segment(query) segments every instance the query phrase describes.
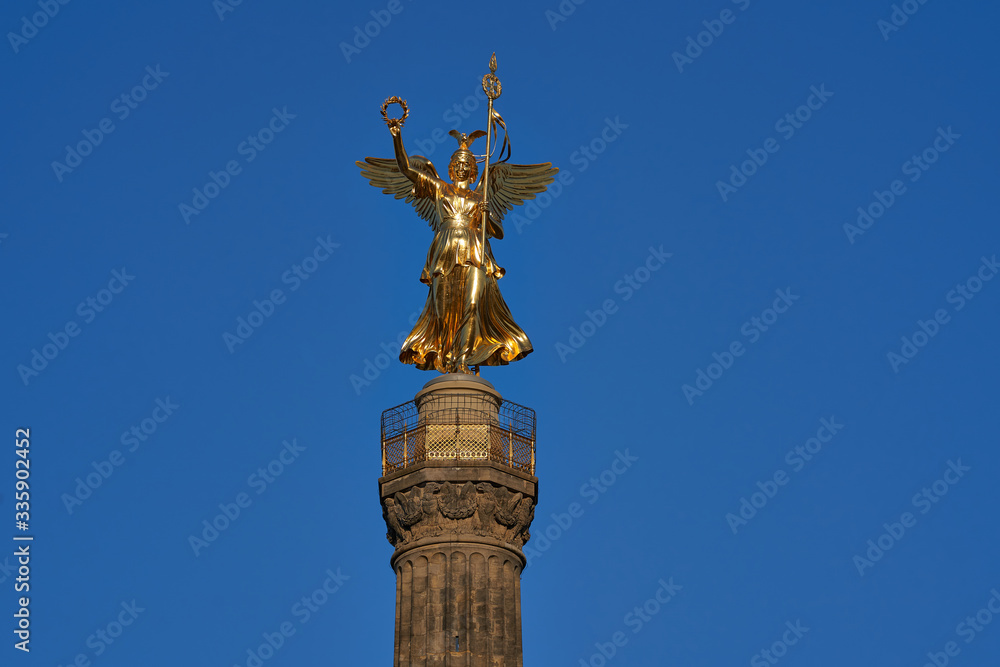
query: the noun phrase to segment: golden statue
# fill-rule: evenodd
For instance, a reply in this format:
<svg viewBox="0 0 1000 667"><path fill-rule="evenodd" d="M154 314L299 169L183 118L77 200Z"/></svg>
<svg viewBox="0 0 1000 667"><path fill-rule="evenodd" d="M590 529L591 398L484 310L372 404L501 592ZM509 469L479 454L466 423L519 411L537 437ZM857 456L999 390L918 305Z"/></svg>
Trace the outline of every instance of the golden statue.
<svg viewBox="0 0 1000 667"><path fill-rule="evenodd" d="M395 159L371 158L356 162L371 185L413 205L420 217L429 222L434 234L420 280L430 287L424 309L400 351L400 362L414 364L421 370L435 369L443 373L470 373L479 365L504 365L522 358L532 351L530 340L514 320L498 289L498 281L506 271L495 263L488 238L503 239L502 217L510 210L546 190L558 170L549 163L530 165L509 164L510 149L503 120L493 109L493 101L501 94L494 54L482 85L488 97L488 131L477 130L470 135L451 130L460 147L452 154L448 170L452 183L442 180L431 162L423 156L406 154L400 130L409 112L404 101L392 96L382 105L382 114L394 139ZM478 173L477 156L470 151L471 143L485 134L487 143L483 178L475 185ZM490 165L491 137L496 126L505 130L501 161ZM402 118L388 118L386 108L395 102L403 108Z"/></svg>

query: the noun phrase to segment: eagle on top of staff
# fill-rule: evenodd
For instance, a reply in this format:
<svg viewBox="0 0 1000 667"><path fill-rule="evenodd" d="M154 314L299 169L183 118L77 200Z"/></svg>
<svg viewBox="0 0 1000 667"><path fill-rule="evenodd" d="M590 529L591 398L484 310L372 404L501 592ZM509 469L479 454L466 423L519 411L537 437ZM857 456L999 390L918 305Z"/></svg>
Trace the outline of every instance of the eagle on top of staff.
<svg viewBox="0 0 1000 667"><path fill-rule="evenodd" d="M550 163L522 165L508 163L510 149L505 122L492 106L501 93L494 54L490 62L490 73L483 77L483 88L488 98L488 129L467 134L453 130L449 133L458 141L458 149L452 154L448 169L449 182L440 177L431 161L422 156L406 154L400 130L409 113L405 101L392 96L382 105L382 115L392 135L395 158L367 158L356 163L371 185L412 205L419 216L428 222L434 234L419 281L429 286L427 300L415 326L402 345L399 360L423 370L437 370L443 373L476 373L482 365L504 365L522 358L532 351L531 342L513 318L499 290L498 281L506 272L495 261L488 239L503 239L503 218L508 211L545 191L558 171ZM489 162L496 148L496 128L505 130L499 162ZM472 152L471 144L485 135L487 148L481 157ZM403 108L402 118L389 118L386 109L394 103ZM484 163L483 175L477 182L480 158Z"/></svg>

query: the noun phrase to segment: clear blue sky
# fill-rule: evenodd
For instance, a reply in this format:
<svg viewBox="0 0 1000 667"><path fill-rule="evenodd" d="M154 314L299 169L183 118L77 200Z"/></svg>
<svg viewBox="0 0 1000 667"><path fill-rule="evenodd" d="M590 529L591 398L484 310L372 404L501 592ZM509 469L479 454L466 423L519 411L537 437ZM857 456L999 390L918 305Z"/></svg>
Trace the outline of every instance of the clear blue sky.
<svg viewBox="0 0 1000 667"><path fill-rule="evenodd" d="M992 3L902 2L687 1L676 3L345 3L184 0L165 4L14 1L1 11L5 84L0 275L4 288L2 403L8 462L0 476L0 514L14 531L14 430L31 428L32 653L13 649L13 541L1 550L2 664L131 666L244 665L269 634L294 629L264 665L390 665L395 584L377 494L380 411L409 400L432 375L384 358L427 295L418 278L432 233L410 208L367 185L353 161L392 153L378 105L390 94L409 100L405 144L443 168L455 144L441 133L483 129L486 112L474 94L495 50L515 163L553 162L565 179L557 195L506 218L506 239L494 243L504 297L536 349L525 361L483 372L507 398L537 409L540 498L522 591L526 665L843 665L916 666L941 653L956 665L994 665L1000 652L1000 622L984 622L1000 605L1000 543L996 538L998 303L996 6ZM212 541L195 547L189 538L240 499L240 514ZM312 611L300 604L325 584L334 592ZM239 334L239 317L260 324Z"/></svg>

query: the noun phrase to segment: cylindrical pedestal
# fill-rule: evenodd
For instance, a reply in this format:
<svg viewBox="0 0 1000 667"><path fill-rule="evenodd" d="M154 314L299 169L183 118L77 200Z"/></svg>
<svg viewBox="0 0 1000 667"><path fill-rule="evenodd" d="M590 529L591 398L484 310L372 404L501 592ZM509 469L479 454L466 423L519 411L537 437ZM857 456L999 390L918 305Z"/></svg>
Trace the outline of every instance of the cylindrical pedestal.
<svg viewBox="0 0 1000 667"><path fill-rule="evenodd" d="M429 382L417 393L414 400L420 417L420 423L439 424L484 424L497 423L499 407L503 399L490 383L478 377L458 374L445 374Z"/></svg>
<svg viewBox="0 0 1000 667"><path fill-rule="evenodd" d="M397 576L394 667L523 667L519 578L526 562L521 549L527 540L537 498L537 477L489 458L489 428L494 428L502 398L490 384L476 377L451 374L430 381L415 399L421 425L426 430L427 458L390 471L378 481L389 541L396 547L390 563Z"/></svg>

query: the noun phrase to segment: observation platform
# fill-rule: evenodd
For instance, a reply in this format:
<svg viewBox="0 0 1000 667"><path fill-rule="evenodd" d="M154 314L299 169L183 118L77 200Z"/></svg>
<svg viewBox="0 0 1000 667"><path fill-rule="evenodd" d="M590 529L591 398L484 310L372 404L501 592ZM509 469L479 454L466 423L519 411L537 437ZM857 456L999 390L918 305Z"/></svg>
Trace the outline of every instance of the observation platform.
<svg viewBox="0 0 1000 667"><path fill-rule="evenodd" d="M383 411L381 419L382 476L425 462L486 461L500 464L534 476L536 420L535 410L504 399L491 384L478 376L463 374L444 374L428 382L413 400Z"/></svg>

